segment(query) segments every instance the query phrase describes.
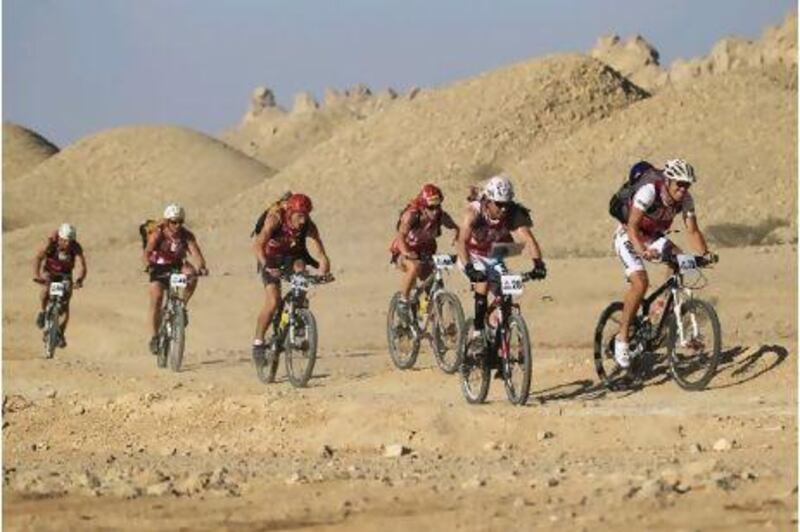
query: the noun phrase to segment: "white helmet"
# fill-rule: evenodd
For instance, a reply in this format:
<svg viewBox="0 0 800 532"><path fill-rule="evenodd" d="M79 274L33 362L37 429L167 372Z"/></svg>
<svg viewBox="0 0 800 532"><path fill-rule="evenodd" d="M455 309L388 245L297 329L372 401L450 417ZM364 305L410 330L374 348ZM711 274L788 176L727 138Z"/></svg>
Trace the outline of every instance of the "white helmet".
<svg viewBox="0 0 800 532"><path fill-rule="evenodd" d="M183 220L185 216L184 209L180 205L172 203L167 206L164 211L164 218L168 220Z"/></svg>
<svg viewBox="0 0 800 532"><path fill-rule="evenodd" d="M682 159L673 159L665 162L663 174L668 179L680 182L693 183L697 182L693 167L684 160Z"/></svg>
<svg viewBox="0 0 800 532"><path fill-rule="evenodd" d="M513 200L514 196L513 186L508 176L504 175L498 175L489 179L484 188L484 196L491 201L500 202L509 202Z"/></svg>
<svg viewBox="0 0 800 532"><path fill-rule="evenodd" d="M59 226L58 232L58 237L62 239L69 240L75 240L76 236L76 230L74 226L68 223L64 223Z"/></svg>

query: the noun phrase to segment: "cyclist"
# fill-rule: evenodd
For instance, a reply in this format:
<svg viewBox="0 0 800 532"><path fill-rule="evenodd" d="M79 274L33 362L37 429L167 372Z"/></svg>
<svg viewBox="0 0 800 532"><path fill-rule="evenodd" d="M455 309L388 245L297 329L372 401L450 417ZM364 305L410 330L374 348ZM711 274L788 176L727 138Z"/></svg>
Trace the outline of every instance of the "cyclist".
<svg viewBox="0 0 800 532"><path fill-rule="evenodd" d="M487 304L488 285L486 278L486 268L491 265L489 257L493 244L518 241L524 244L524 251L534 263L530 274L543 279L547 272L538 243L531 230L533 223L528 209L514 201L514 191L509 176L498 175L491 178L476 196L472 195L462 222L457 246L459 261L467 278L473 283L474 295L474 329L473 336L482 342Z"/></svg>
<svg viewBox="0 0 800 532"><path fill-rule="evenodd" d="M433 184L425 184L415 198L409 202L401 214L397 226L397 233L390 247L391 262L397 266L403 274L401 281L401 294L400 307L405 313L410 292L418 279L426 280L433 270L429 261L420 261L424 257L429 257L436 253L437 247L436 238L441 235L441 226L454 230L454 242L458 239L459 228L452 218L442 207L444 196L441 190Z"/></svg>
<svg viewBox="0 0 800 532"><path fill-rule="evenodd" d="M178 271L188 276L185 298L187 305L196 287L198 275L207 275L208 271L204 257L194 234L184 226L185 214L184 208L176 204L170 204L165 207L162 219L148 235L142 258L146 272L149 272L149 284L150 304L148 312L152 335L149 344L150 353L158 353L158 332L162 303L165 292L168 288L169 274ZM198 263L196 268L187 259L188 254Z"/></svg>
<svg viewBox="0 0 800 532"><path fill-rule="evenodd" d="M36 325L41 329L45 324L45 311L49 295L49 286L51 282L67 280L71 281L76 261L80 267L80 273L74 283L75 288L81 288L87 274L87 268L82 246L76 241L76 228L68 223L64 223L59 226L58 230L52 233L36 253L33 265L33 281L43 285L40 295L40 310L36 318ZM69 319L69 305L72 293L72 282L65 296L61 332L60 348L66 347L66 341L65 334Z"/></svg>
<svg viewBox="0 0 800 532"><path fill-rule="evenodd" d="M619 224L614 234L614 249L622 262L629 285L625 295L619 335L615 343L615 360L620 367L628 368L630 364L629 351L629 326L647 290L649 282L643 259L653 261L682 251L664 235L679 212L684 220L690 245L711 260L716 260L716 255L709 252L704 235L698 225L694 202L689 189L697 180L693 167L681 158L666 161L663 171L650 167L645 171L653 174L636 191L631 199L627 225Z"/></svg>
<svg viewBox="0 0 800 532"><path fill-rule="evenodd" d="M280 301L281 293L281 275L288 271L304 271L307 265L318 267L322 275L330 276L330 263L317 227L310 217L313 206L311 199L307 195L295 193L291 195L286 201L276 205L267 213L263 226L254 243L254 252L257 258L265 295L264 303L258 317L252 347L252 356L256 359L264 357L266 348L264 336ZM311 242L313 250L319 262L310 257L306 245L306 241Z"/></svg>

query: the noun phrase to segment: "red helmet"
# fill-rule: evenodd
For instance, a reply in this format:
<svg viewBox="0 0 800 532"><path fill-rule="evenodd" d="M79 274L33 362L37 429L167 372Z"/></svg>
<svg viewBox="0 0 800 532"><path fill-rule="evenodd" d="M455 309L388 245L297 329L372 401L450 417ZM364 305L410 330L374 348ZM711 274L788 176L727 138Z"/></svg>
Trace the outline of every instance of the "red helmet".
<svg viewBox="0 0 800 532"><path fill-rule="evenodd" d="M441 190L436 186L430 183L423 186L419 194L419 198L426 207L438 206L443 202L444 196Z"/></svg>
<svg viewBox="0 0 800 532"><path fill-rule="evenodd" d="M288 199L286 203L286 209L293 213L302 213L307 215L312 211L313 207L311 199L307 196L303 194L292 194Z"/></svg>

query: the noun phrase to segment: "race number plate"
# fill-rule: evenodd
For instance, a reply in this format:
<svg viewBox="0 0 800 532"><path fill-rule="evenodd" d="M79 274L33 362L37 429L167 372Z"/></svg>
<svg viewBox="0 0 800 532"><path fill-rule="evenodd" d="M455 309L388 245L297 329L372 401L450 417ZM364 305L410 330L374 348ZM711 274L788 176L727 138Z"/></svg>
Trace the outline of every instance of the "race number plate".
<svg viewBox="0 0 800 532"><path fill-rule="evenodd" d="M440 269L448 269L452 268L454 264L451 255L446 255L441 254L439 255L434 255L433 260L436 267Z"/></svg>
<svg viewBox="0 0 800 532"><path fill-rule="evenodd" d="M502 275L501 280L501 290L504 295L521 295L523 291L523 281L521 275Z"/></svg>
<svg viewBox="0 0 800 532"><path fill-rule="evenodd" d="M677 260L680 270L683 272L691 271L697 269L697 264L694 255L679 254L677 256Z"/></svg>
<svg viewBox="0 0 800 532"><path fill-rule="evenodd" d="M308 280L304 276L300 275L293 275L290 282L293 289L304 291L308 291L310 284Z"/></svg>
<svg viewBox="0 0 800 532"><path fill-rule="evenodd" d="M49 289L49 294L52 296L63 296L65 292L65 284L61 282L51 282Z"/></svg>
<svg viewBox="0 0 800 532"><path fill-rule="evenodd" d="M187 286L187 278L185 274L170 274L170 286L176 288L182 288Z"/></svg>

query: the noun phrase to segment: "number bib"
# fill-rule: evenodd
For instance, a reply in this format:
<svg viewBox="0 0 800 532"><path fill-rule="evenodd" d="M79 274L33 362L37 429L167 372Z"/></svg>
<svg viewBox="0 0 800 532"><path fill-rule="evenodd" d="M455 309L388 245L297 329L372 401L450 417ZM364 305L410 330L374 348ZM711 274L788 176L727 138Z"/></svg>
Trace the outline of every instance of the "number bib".
<svg viewBox="0 0 800 532"><path fill-rule="evenodd" d="M501 290L504 295L508 295L517 296L522 294L523 290L523 281L521 275L513 274L501 275Z"/></svg>

